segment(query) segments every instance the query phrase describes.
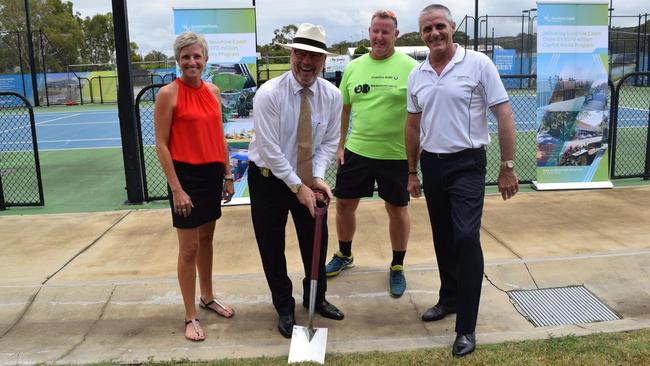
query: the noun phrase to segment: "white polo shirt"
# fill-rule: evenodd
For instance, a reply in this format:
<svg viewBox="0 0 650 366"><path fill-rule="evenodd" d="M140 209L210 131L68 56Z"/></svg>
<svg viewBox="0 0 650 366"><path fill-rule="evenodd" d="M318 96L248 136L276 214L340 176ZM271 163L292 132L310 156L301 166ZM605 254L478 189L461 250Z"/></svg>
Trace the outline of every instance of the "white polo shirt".
<svg viewBox="0 0 650 366"><path fill-rule="evenodd" d="M470 50L466 50L456 43L457 48L453 57L440 75L432 68L428 58L410 73L407 86L407 109L409 113L421 113L421 131L420 140L421 148L429 152L440 153L451 153L470 148L478 148L489 144L490 140L487 119L487 108L509 101L507 93L494 64L486 55Z"/></svg>

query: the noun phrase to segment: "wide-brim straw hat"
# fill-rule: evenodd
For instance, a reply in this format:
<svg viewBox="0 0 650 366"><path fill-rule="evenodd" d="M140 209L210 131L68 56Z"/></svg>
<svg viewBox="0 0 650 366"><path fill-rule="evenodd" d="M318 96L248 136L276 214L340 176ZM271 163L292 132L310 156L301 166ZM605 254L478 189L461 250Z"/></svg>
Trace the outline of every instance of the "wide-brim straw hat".
<svg viewBox="0 0 650 366"><path fill-rule="evenodd" d="M325 29L321 26L308 23L302 23L298 28L291 44L278 44L285 49L299 49L307 51L325 54L331 56L336 56L336 54L327 51L326 40L326 34Z"/></svg>

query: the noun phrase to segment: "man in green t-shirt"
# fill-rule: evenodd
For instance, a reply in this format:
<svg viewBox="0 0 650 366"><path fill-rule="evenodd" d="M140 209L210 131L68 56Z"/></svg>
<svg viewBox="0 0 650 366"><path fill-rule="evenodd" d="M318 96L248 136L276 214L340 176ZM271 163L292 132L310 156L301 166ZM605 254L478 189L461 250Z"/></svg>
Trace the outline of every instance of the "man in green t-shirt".
<svg viewBox="0 0 650 366"><path fill-rule="evenodd" d="M406 117L406 86L409 73L418 62L404 54L395 51L395 42L399 33L395 14L389 10L379 10L372 15L369 32L372 51L354 60L347 65L339 88L343 97L343 110L341 120L341 137L336 156L338 168L334 194L336 198L336 225L340 247L326 267L328 277L336 276L344 269L353 266L351 247L356 227L355 213L361 197L373 197L375 183L377 183L379 196L384 200L389 219L389 231L393 254L389 275L389 294L396 298L402 296L406 288L403 263L410 230L410 219L408 211L409 194L407 190L408 168L404 141L404 132ZM350 116L352 125L348 136Z"/></svg>

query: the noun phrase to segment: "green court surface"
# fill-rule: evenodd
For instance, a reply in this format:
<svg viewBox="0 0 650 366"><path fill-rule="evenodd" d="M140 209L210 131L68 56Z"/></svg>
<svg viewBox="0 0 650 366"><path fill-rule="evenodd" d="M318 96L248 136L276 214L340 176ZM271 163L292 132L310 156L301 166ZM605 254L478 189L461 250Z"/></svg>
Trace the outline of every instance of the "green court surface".
<svg viewBox="0 0 650 366"><path fill-rule="evenodd" d="M620 94L619 107L638 108L643 109L647 109L649 105L650 97L650 87L646 87L626 85L620 89Z"/></svg>
<svg viewBox="0 0 650 366"><path fill-rule="evenodd" d="M42 106L33 108L35 114L42 113L76 113L80 112L103 111L117 111L117 103L107 103L105 104L89 104L69 106L63 105Z"/></svg>
<svg viewBox="0 0 650 366"><path fill-rule="evenodd" d="M281 75L287 71L291 69L290 64L286 63L281 64L268 64L260 66L259 71L259 78L262 80L269 80L276 77Z"/></svg>
<svg viewBox="0 0 650 366"><path fill-rule="evenodd" d="M104 149L65 150L56 150L44 151L40 153L45 202L44 207L11 207L4 211L0 211L0 215L16 215L70 213L105 211L131 209L156 208L168 208L168 201L160 201L138 205L128 205L124 204L127 198L121 148L106 148ZM639 178L619 179L613 181L615 186L648 185L650 181L644 181ZM489 186L485 189L487 194L498 194L497 186ZM520 192L533 191L529 184L522 184ZM531 168L535 162L530 162Z"/></svg>
<svg viewBox="0 0 650 366"><path fill-rule="evenodd" d="M39 152L40 157L45 205L32 207L11 207L4 211L0 211L0 215L44 214L107 211L123 209L140 208L166 207L166 202L141 205L124 205L127 198L125 187L125 175L123 167L122 151L118 148L67 150L52 150Z"/></svg>

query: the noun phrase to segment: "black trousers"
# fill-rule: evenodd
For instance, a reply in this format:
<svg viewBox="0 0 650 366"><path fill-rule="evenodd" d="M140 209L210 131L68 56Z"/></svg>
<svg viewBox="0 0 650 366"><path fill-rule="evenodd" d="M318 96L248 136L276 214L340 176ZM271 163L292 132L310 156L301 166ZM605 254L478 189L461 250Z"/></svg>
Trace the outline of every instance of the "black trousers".
<svg viewBox="0 0 650 366"><path fill-rule="evenodd" d="M289 212L291 212L297 234L305 276L303 280L303 301L308 304L309 298L312 252L314 237L315 221L305 206L301 204L284 182L271 174L267 177L263 176L257 166L251 161L248 172L248 179L252 219L255 234L267 282L271 291L273 304L279 315L294 314L295 300L292 295L292 283L287 274L287 267L285 253L285 229ZM319 275L316 298L317 303L325 299L326 286L325 259L327 252L328 233L327 224L327 215L325 215L322 230L319 270Z"/></svg>
<svg viewBox="0 0 650 366"><path fill-rule="evenodd" d="M445 156L422 151L420 160L423 179L423 186L432 229L434 246L439 267L441 285L438 304L458 309L455 330L459 333L469 333L475 331L479 306L484 265L484 261L480 241L480 230L484 198L486 167L486 154L484 149L474 149L450 156Z"/></svg>

